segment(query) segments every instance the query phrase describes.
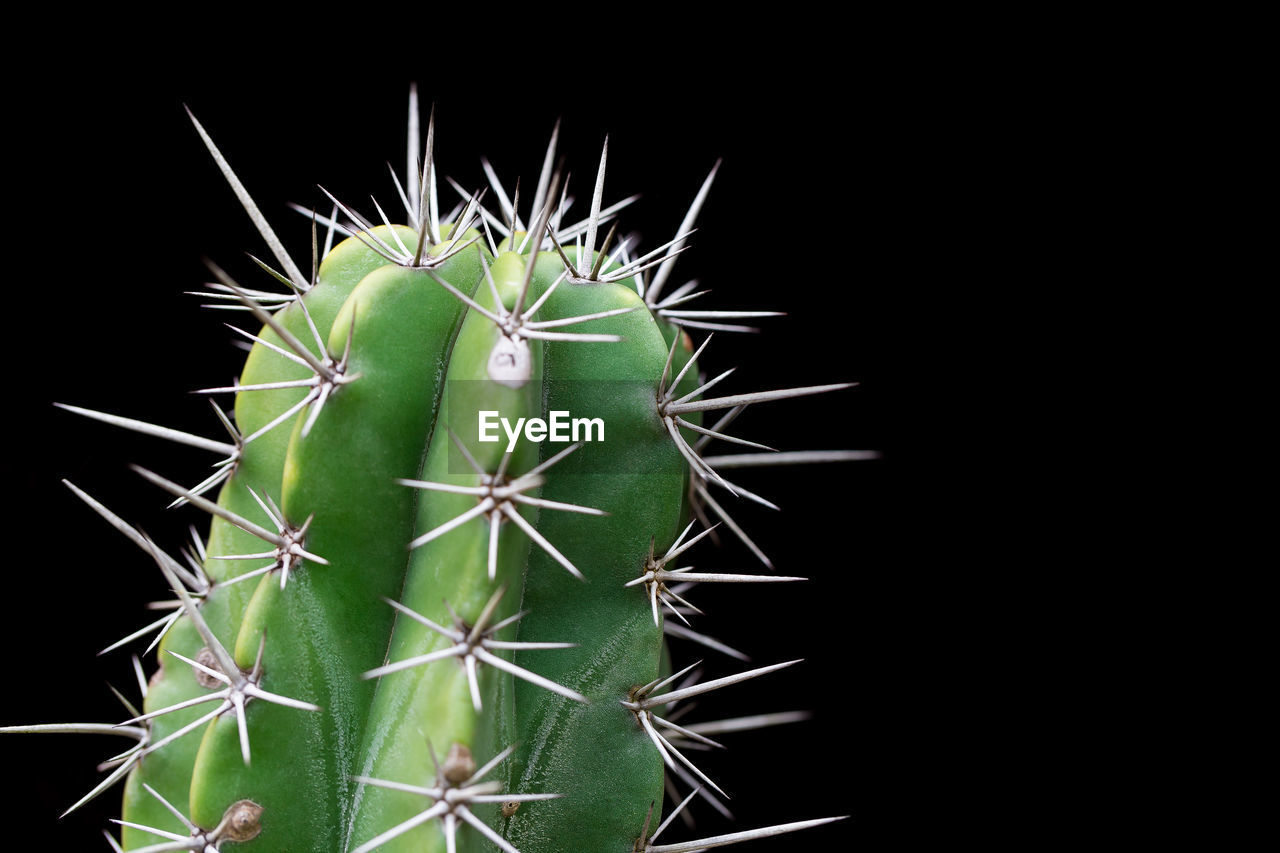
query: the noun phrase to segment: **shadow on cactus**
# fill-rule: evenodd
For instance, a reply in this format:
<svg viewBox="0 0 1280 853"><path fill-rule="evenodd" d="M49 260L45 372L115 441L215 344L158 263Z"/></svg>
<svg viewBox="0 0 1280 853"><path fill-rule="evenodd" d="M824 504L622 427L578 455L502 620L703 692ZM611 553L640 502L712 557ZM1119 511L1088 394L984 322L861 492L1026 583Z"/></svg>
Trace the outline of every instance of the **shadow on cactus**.
<svg viewBox="0 0 1280 853"><path fill-rule="evenodd" d="M553 132L536 186L504 185L486 162L489 187L473 194L439 178L434 161L434 120L421 132L412 91L406 175L394 178L402 225L375 203L372 219L334 198L326 216L313 213L310 265L292 259L202 126L193 124L268 245L275 264L258 262L280 287L249 290L215 266L206 296L214 307L250 312L261 325L237 382L201 393L235 396L234 414L212 407L225 435L211 439L69 404L68 411L217 456L211 477L183 485L140 467L137 472L174 499L211 515L208 535L176 558L75 484L67 487L153 561L174 593L159 619L107 647L148 643L160 666L149 679L135 657L141 704L123 698L122 721L10 727L9 732L78 732L122 736L131 746L102 767L106 775L74 808L124 782L120 837L105 835L116 851L212 851L233 843L245 851L456 851L671 853L718 848L839 820L829 816L674 842L673 821L702 805L725 813L726 791L693 758L723 733L798 722L804 712L761 707L752 717L689 722L689 700L800 663L787 660L743 670L741 652L694 629L698 584L787 582L724 507L743 500L773 505L727 478L737 467L850 461L875 456L863 451L779 452L725 431L746 406L847 389L848 383L719 396L699 367L715 332L756 331L740 323L775 313L703 309L693 283L666 289L717 170L706 177L674 239L645 252L617 232L618 215L633 199L605 206L606 140L586 213L575 222ZM698 571L680 565L689 549L718 536L738 537L764 564L759 573ZM698 665L674 667L696 645L712 656L705 679ZM745 451L712 456L712 442L743 446Z"/></svg>

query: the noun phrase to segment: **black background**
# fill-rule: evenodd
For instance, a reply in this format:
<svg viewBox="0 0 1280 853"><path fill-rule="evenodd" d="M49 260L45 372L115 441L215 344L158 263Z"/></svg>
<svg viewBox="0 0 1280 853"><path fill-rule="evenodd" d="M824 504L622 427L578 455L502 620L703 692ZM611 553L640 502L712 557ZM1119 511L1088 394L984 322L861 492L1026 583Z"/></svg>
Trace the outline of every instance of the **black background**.
<svg viewBox="0 0 1280 853"><path fill-rule="evenodd" d="M56 400L215 436L219 427L193 389L230 381L242 356L216 314L188 295L208 278L201 258L213 258L244 282L267 283L243 254L267 252L184 115L187 103L213 136L301 265L306 266L309 225L285 203L325 206L316 182L367 211L370 191L390 210L395 197L385 162L403 171L407 82L437 107L438 167L470 188L483 184L479 155L487 155L502 175L533 180L555 118L579 199L586 199L604 135L611 141L605 201L645 193L622 220L651 247L671 237L707 170L720 157L724 165L671 286L698 276L716 307L780 309L789 315L762 321L763 335L718 335L704 360L709 371L739 365L724 392L857 380L859 388L805 400L757 406L737 422L738 434L782 448L879 449L880 461L742 473L741 482L783 506L779 515L746 503L733 512L784 572L813 579L783 588L703 589L704 629L745 650L759 664L804 657L807 662L705 702L701 718L802 708L814 711L809 723L729 738L730 753L707 758L707 769L730 793L742 827L840 814L849 822L736 850L899 849L943 819L944 747L968 713L949 670L965 628L938 601L951 582L928 468L952 450L932 385L952 354L934 335L936 314L955 297L940 271L954 242L941 223L955 208L951 187L967 128L956 120L967 96L944 85L948 66L892 32L846 35L759 26L740 42L676 39L630 44L639 61L606 66L593 50L562 47L569 59L543 69L529 56L558 46L514 39L497 53L405 61L400 52L285 52L265 71L243 44L150 51L77 40L57 78L16 87L7 101L23 190L12 199L7 291L18 304L10 324L7 480L21 497L10 513L5 633L11 640L0 724L121 718L105 681L134 694L125 651L97 659L93 652L150 618L141 603L164 594L153 565L59 485L67 477L176 551L197 515L163 510L167 500L126 467L136 462L182 482L199 480L211 458L59 412ZM55 816L96 782L94 766L124 740L52 734L0 740L7 807L46 834L48 849L107 849L99 831L117 810L117 791L59 822ZM698 567L754 570L749 553L729 540L721 551L699 549ZM728 675L738 664L709 655L708 676ZM700 824L709 833L729 830L704 808Z"/></svg>

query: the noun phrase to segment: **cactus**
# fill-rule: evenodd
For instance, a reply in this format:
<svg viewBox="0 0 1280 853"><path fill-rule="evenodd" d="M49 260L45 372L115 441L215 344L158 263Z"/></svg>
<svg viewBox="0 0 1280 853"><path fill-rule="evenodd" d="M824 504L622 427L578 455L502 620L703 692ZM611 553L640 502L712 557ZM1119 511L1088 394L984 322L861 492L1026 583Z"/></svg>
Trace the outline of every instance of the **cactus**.
<svg viewBox="0 0 1280 853"><path fill-rule="evenodd" d="M798 660L753 661L695 627L703 584L787 584L741 523L733 506L772 503L736 482L735 469L760 465L851 461L872 456L862 451L779 451L725 431L745 407L847 389L845 381L722 395L713 390L731 371L703 376L724 335L775 312L703 309L694 283L678 287L671 276L717 173L713 167L672 239L641 251L615 227L628 202L606 203L607 140L580 219L569 212L568 179L556 160L557 125L533 185L504 183L486 163L489 187L473 193L444 181L434 165L435 117L420 125L414 92L405 170L395 177L399 222L374 201L372 216L328 193L325 210L308 210L313 240L308 263L291 256L196 117L193 125L268 245L266 286L247 287L211 262L207 302L251 319L253 331L234 327L251 351L235 383L202 389L222 436L211 439L111 412L63 404L67 412L214 454L209 476L182 484L140 465L133 470L168 500L206 514L209 528L176 556L77 482L66 487L132 545L173 594L156 621L108 645L156 655L149 678L135 656L139 695L122 695L124 715L108 722L6 727L7 731L111 733L129 743L75 807L123 785L118 850L370 851L374 850L693 851L819 827L838 816L761 823L680 842L672 819L697 807L724 814L729 793L697 760L718 733L797 722L804 714L765 705L721 721L691 722L682 715L696 697L753 687ZM715 537L739 541L759 565L706 571L686 563ZM694 673L702 648L709 675ZM713 441L740 446L715 454Z"/></svg>

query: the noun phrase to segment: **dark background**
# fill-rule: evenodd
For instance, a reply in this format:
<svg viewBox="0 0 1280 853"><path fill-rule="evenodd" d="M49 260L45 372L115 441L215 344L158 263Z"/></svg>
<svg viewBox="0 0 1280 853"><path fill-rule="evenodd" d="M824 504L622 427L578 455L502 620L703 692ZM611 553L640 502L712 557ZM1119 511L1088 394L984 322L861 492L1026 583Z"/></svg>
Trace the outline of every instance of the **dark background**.
<svg viewBox="0 0 1280 853"><path fill-rule="evenodd" d="M946 747L968 713L951 671L965 627L939 603L952 583L929 469L952 451L945 421L963 415L934 402L933 385L953 354L934 334L937 315L956 298L941 271L955 242L941 221L956 209L951 184L966 130L954 121L964 95L945 86L946 66L904 41L763 28L692 63L685 41L637 45L644 56L671 58L666 72L609 72L584 51L582 72L528 73L502 56L412 63L351 55L300 56L252 80L234 43L215 57L136 53L78 42L60 80L17 87L8 102L24 190L11 199L9 382L7 480L21 497L10 510L5 632L22 650L9 657L0 723L122 719L105 681L134 696L127 651L96 658L93 652L150 619L141 604L164 593L153 564L59 485L67 477L175 551L196 514L163 510L168 500L127 469L134 462L183 482L203 478L208 456L75 417L50 405L57 400L215 436L219 429L204 400L187 392L232 380L242 356L223 320L187 294L209 278L201 259L211 257L246 284L269 284L242 253L268 254L182 111L187 103L215 139L302 267L307 263L309 225L285 203L326 206L316 182L371 214L370 191L391 211L395 198L385 162L403 172L407 82L437 107L437 166L469 188L483 184L479 155L531 186L556 117L581 211L606 133L610 140L606 202L645 193L622 220L651 248L671 237L712 163L724 160L695 236L667 290L696 275L716 308L785 310L788 316L761 321L763 335L719 335L704 360L709 372L739 365L724 392L857 380L859 388L805 400L757 406L737 421L738 434L785 449L877 449L881 461L744 472L740 481L783 506L779 515L747 503L732 511L785 573L808 576L806 585L702 590L696 599L710 615L698 626L751 654L757 665L804 656L805 663L705 702L699 718L794 709L813 710L811 722L729 739L730 753L707 758L705 767L730 793L742 827L842 814L851 821L737 850L903 849L941 820ZM94 765L125 741L85 736L26 736L1 739L6 805L47 834L47 849L107 849L99 834L119 805L116 790L61 822L56 815L96 782ZM698 567L755 570L748 552L730 540L720 552L699 547ZM783 62L752 49L769 38L788 48ZM735 672L737 663L709 654L709 677ZM731 830L702 808L699 823L708 833Z"/></svg>

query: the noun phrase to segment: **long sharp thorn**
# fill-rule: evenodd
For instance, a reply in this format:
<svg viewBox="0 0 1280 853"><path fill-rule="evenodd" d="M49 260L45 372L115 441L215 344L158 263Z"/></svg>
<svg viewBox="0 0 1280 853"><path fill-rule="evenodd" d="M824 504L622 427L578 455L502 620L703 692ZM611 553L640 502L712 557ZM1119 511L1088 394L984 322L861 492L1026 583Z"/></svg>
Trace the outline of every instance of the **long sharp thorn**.
<svg viewBox="0 0 1280 853"><path fill-rule="evenodd" d="M494 323L500 326L504 322L500 316L482 306L473 299L438 275L434 270L428 269L429 275L438 283L444 287L456 298Z"/></svg>
<svg viewBox="0 0 1280 853"><path fill-rule="evenodd" d="M699 794L702 789L696 786L690 793L671 813L659 826L650 838L650 842L655 839L667 828L674 818L682 812L693 798ZM646 826L648 821L648 817L646 817ZM641 838L645 837L642 832Z"/></svg>
<svg viewBox="0 0 1280 853"><path fill-rule="evenodd" d="M518 526L540 547L574 576L580 580L586 580L574 564L557 549L531 525L526 521L512 504L505 502L501 506L503 513Z"/></svg>
<svg viewBox="0 0 1280 853"><path fill-rule="evenodd" d="M718 310L677 310L663 309L663 316L675 318L689 319L740 318L759 318L775 316L785 316L785 312L767 311L740 311Z"/></svg>
<svg viewBox="0 0 1280 853"><path fill-rule="evenodd" d="M104 655L131 642L145 635L149 632L158 629L163 628L148 647L147 652L164 636L180 614L180 611L176 611L159 619L106 647L97 653L99 656Z"/></svg>
<svg viewBox="0 0 1280 853"><path fill-rule="evenodd" d="M462 642L464 635L456 631L444 627L393 599L383 598L385 602L400 612L438 633L452 640L456 643Z"/></svg>
<svg viewBox="0 0 1280 853"><path fill-rule="evenodd" d="M475 507L465 512L451 520L416 538L408 546L410 550L415 549L485 513L494 508L494 502L491 498L487 498Z"/></svg>
<svg viewBox="0 0 1280 853"><path fill-rule="evenodd" d="M817 394L840 390L856 386L859 383L837 383L834 384L775 390L742 394L678 404L668 404L667 411L676 414L697 411L705 411L730 408L734 406Z"/></svg>
<svg viewBox="0 0 1280 853"><path fill-rule="evenodd" d="M483 477L487 473L484 469L475 459L455 432L450 427L450 437L454 444L463 455L468 464L475 472Z"/></svg>
<svg viewBox="0 0 1280 853"><path fill-rule="evenodd" d="M695 487L699 495L703 500L756 556L768 568L772 570L774 567L772 562L747 534L711 496L702 483L697 483Z"/></svg>
<svg viewBox="0 0 1280 853"><path fill-rule="evenodd" d="M498 200L501 213L510 222L514 222L514 214L513 203L487 157L481 156L481 162L482 168L491 187L495 192ZM518 193L518 178L517 180L517 195Z"/></svg>
<svg viewBox="0 0 1280 853"><path fill-rule="evenodd" d="M695 522L691 521L689 525L673 545L668 550L663 556L662 561L664 565L690 548L702 539L711 534L718 525L712 525L708 527L686 543L681 544L684 537L692 527Z"/></svg>
<svg viewBox="0 0 1280 853"><path fill-rule="evenodd" d="M387 842L442 814L449 808L449 804L444 802L438 802L426 810L379 835L355 849L350 853L367 853L380 847Z"/></svg>
<svg viewBox="0 0 1280 853"><path fill-rule="evenodd" d="M647 841L650 837L648 834L648 830L653 814L656 805L656 801L651 801L650 805L647 811L646 815L639 838ZM656 837L657 832L653 833Z"/></svg>
<svg viewBox="0 0 1280 853"><path fill-rule="evenodd" d="M631 260L617 270L612 271L604 279L608 281L616 281L627 278L661 263L665 259L669 259L687 250L688 246L673 248L676 243L689 237L693 232L677 235L677 237L648 252L644 255ZM670 249L665 256L659 257L662 253Z"/></svg>
<svg viewBox="0 0 1280 853"><path fill-rule="evenodd" d="M663 625L664 632L669 635L695 642L745 662L749 662L751 657L706 635L688 629L674 622L668 622Z"/></svg>
<svg viewBox="0 0 1280 853"><path fill-rule="evenodd" d="M451 657L462 657L466 647L455 646L448 648L383 665L360 675L363 680L369 680L431 663Z"/></svg>
<svg viewBox="0 0 1280 853"><path fill-rule="evenodd" d="M433 245L440 242L438 207L434 169L435 104L433 103L429 114L427 134L423 158L420 194L420 214L428 223L428 235Z"/></svg>
<svg viewBox="0 0 1280 853"><path fill-rule="evenodd" d="M475 655L465 655L464 660L467 680L474 708L477 713L482 712L482 702L478 682L476 670L476 659Z"/></svg>
<svg viewBox="0 0 1280 853"><path fill-rule="evenodd" d="M714 748L725 749L724 745L695 731L678 725L670 721L654 715L653 718L657 723L697 742Z"/></svg>
<svg viewBox="0 0 1280 853"><path fill-rule="evenodd" d="M669 756L673 755L700 779L726 799L730 799L729 795L677 749L655 728L648 714L642 714L640 718L643 726L651 737L661 741L666 748L664 758L670 767L674 763Z"/></svg>
<svg viewBox="0 0 1280 853"><path fill-rule="evenodd" d="M243 695L235 694L232 698L238 730L243 762L246 767L250 766L251 760L251 755Z"/></svg>
<svg viewBox="0 0 1280 853"><path fill-rule="evenodd" d="M606 168L608 144L608 137L606 136L603 146L592 199L590 217L587 228L584 249L579 257L587 267L591 266L596 236L600 221L600 212L603 195L603 190Z"/></svg>
<svg viewBox="0 0 1280 853"><path fill-rule="evenodd" d="M675 352L677 347L683 339L683 335L678 334L673 336L673 340L661 375L659 384L660 388L665 389L668 387L667 383ZM664 391L664 398L666 392Z"/></svg>
<svg viewBox="0 0 1280 853"><path fill-rule="evenodd" d="M570 699L583 703L588 702L587 698L578 692L531 672L481 648L476 648L475 657L495 667L531 683Z"/></svg>
<svg viewBox="0 0 1280 853"><path fill-rule="evenodd" d="M546 232L566 269L575 279L580 277L578 270L570 260L564 250L556 236L552 226L548 224Z"/></svg>
<svg viewBox="0 0 1280 853"><path fill-rule="evenodd" d="M678 404L686 401L705 392L736 371L737 368L730 368L696 388L692 391L675 401Z"/></svg>
<svg viewBox="0 0 1280 853"><path fill-rule="evenodd" d="M235 446L172 429L133 419L112 415L92 410L55 402L54 406L89 418L144 434L209 451L228 455L236 452Z"/></svg>
<svg viewBox="0 0 1280 853"><path fill-rule="evenodd" d="M796 711L742 717L697 724L691 724L688 728L701 734L714 734L750 731L773 726L806 721L812 718L812 712Z"/></svg>
<svg viewBox="0 0 1280 853"><path fill-rule="evenodd" d="M740 454L705 457L705 461L717 468L740 468L822 463L871 460L881 458L878 451L804 451L751 454Z"/></svg>
<svg viewBox="0 0 1280 853"><path fill-rule="evenodd" d="M516 745L512 744L492 758L481 767L466 780L462 783L461 787L469 787L485 777L488 773L508 757L515 750ZM543 797L547 795L535 795L541 797Z"/></svg>
<svg viewBox="0 0 1280 853"><path fill-rule="evenodd" d="M548 195L560 125L560 118L556 119L539 176L531 209L531 220L548 200Z"/></svg>
<svg viewBox="0 0 1280 853"><path fill-rule="evenodd" d="M542 508L560 510L595 516L606 516L610 513L595 508L538 498L533 498L520 494L512 495L511 500L519 503Z"/></svg>
<svg viewBox="0 0 1280 853"><path fill-rule="evenodd" d="M680 226L678 232L687 232L692 228L701 209L720 166L722 161L718 159L700 188L690 208ZM659 297L670 275L675 263L674 255L663 262L650 285L646 298L651 304Z"/></svg>
<svg viewBox="0 0 1280 853"><path fill-rule="evenodd" d="M641 702L644 707L648 708L670 703L756 678L799 663L800 659L771 665L674 690L660 696L647 698Z"/></svg>
<svg viewBox="0 0 1280 853"><path fill-rule="evenodd" d="M500 524L500 519L491 517L489 524L488 553L487 558L488 574L491 582L497 579L496 578Z"/></svg>
<svg viewBox="0 0 1280 853"><path fill-rule="evenodd" d="M604 265L607 259L607 252L616 233L618 223L615 219L603 242L588 277L593 280L598 279L601 269Z"/></svg>
<svg viewBox="0 0 1280 853"><path fill-rule="evenodd" d="M75 494L113 527L141 549L151 554L155 546L147 537L68 480L64 479L61 481ZM176 574L193 589L197 589L201 586L197 578L164 552L155 548Z"/></svg>
<svg viewBox="0 0 1280 853"><path fill-rule="evenodd" d="M675 420L678 425L689 429L700 434L731 443L768 451L774 450L767 445L718 432L691 422L677 416ZM711 467L704 458L704 463ZM734 491L742 491L735 487Z"/></svg>
<svg viewBox="0 0 1280 853"><path fill-rule="evenodd" d="M559 461L583 446L585 442L576 442L538 465L520 478L524 479L538 475L554 466Z"/></svg>
<svg viewBox="0 0 1280 853"><path fill-rule="evenodd" d="M693 841L647 846L644 853L693 853L710 848L727 846L745 841L769 837L802 830L844 819L848 816L841 816L783 824L704 838Z"/></svg>
<svg viewBox="0 0 1280 853"><path fill-rule="evenodd" d="M136 465L131 465L131 469L155 485L177 496L186 496L191 503L209 513L220 516L225 520L258 537L277 546L283 546L284 540L277 532L268 530L217 504L202 497L190 495L188 491L179 485ZM161 565L167 568L165 559L157 558Z"/></svg>
<svg viewBox="0 0 1280 853"><path fill-rule="evenodd" d="M585 315L542 321L537 321L525 324L527 328L536 329L546 329L569 325L626 314L638 310L641 306L635 305L629 307L612 309Z"/></svg>
<svg viewBox="0 0 1280 853"><path fill-rule="evenodd" d="M360 216L341 202L321 185L319 189L353 221L359 230L355 234L366 246L391 262L402 264L405 256L399 254L383 240L373 233L373 224Z"/></svg>
<svg viewBox="0 0 1280 853"><path fill-rule="evenodd" d="M409 256L411 254L408 248L400 237L398 231L393 227L391 222L387 215L375 198L371 194L370 198L383 224L403 256Z"/></svg>
<svg viewBox="0 0 1280 853"><path fill-rule="evenodd" d="M674 580L699 583L706 582L717 582L730 583L739 582L750 583L754 582L763 583L805 581L809 579L803 577L770 575L715 573L700 573L682 571L664 573L668 580Z"/></svg>
<svg viewBox="0 0 1280 853"><path fill-rule="evenodd" d="M189 615L198 632L228 677L239 671L234 659L213 633L206 621L183 585L169 567L157 548L152 545L153 556L172 587L182 601L185 612ZM155 476L146 471L149 479Z"/></svg>
<svg viewBox="0 0 1280 853"><path fill-rule="evenodd" d="M265 218L208 134L189 108L184 107L189 117L220 170L270 249L289 277L299 289L305 291L309 286Z"/></svg>
<svg viewBox="0 0 1280 853"><path fill-rule="evenodd" d="M178 809L152 787L146 783L142 783L143 788L157 800L185 826L190 832L195 833L200 831L198 827Z"/></svg>
<svg viewBox="0 0 1280 853"><path fill-rule="evenodd" d="M457 812L460 817L506 853L519 853L521 852L481 820L473 815L465 806L458 806Z"/></svg>
<svg viewBox="0 0 1280 853"><path fill-rule="evenodd" d="M644 694L648 694L660 689L684 676L698 667L703 662L699 660L679 671L670 675L665 678L657 679L644 687L640 692Z"/></svg>
<svg viewBox="0 0 1280 853"><path fill-rule="evenodd" d="M279 322L275 317L265 310L244 291L219 267L211 261L205 261L209 268L224 286L241 299L242 303L253 313L256 318L278 335L295 354L306 362L316 374L331 378L332 371L306 346ZM318 336L313 324L308 320L314 334ZM323 343L320 348L323 353Z"/></svg>
<svg viewBox="0 0 1280 853"><path fill-rule="evenodd" d="M671 381L664 397L664 402L669 401L674 395L676 389L680 382L712 340L715 335L709 335L706 339L686 362L679 372ZM680 338L680 334L675 337Z"/></svg>
<svg viewBox="0 0 1280 853"><path fill-rule="evenodd" d="M420 140L420 118L417 87L415 83L410 83L407 130L406 176L407 184L409 188L416 191L419 185L417 157ZM416 192L412 203L409 207L408 212L414 223L421 222L421 211Z"/></svg>

